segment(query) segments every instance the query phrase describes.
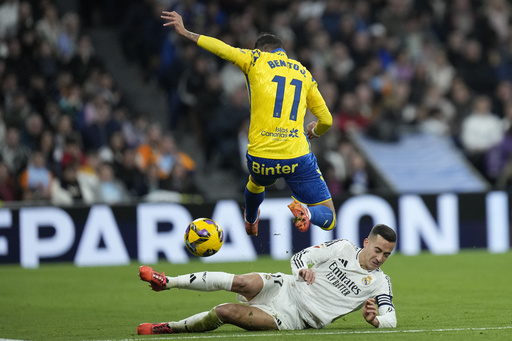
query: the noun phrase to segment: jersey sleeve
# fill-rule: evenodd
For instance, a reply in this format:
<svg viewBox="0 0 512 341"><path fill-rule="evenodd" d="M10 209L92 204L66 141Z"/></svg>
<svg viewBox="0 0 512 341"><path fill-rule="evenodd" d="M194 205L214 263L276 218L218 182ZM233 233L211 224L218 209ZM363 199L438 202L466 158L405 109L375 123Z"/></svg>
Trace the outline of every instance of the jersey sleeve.
<svg viewBox="0 0 512 341"><path fill-rule="evenodd" d="M332 126L333 122L332 116L321 94L318 89L317 83L313 79L313 85L308 93L307 100L307 105L310 110L314 116L318 118L318 122L315 128L315 132L319 135L322 135Z"/></svg>
<svg viewBox="0 0 512 341"><path fill-rule="evenodd" d="M379 304L379 316L378 314L377 318L379 321L379 328L394 328L398 325L397 324L396 314L394 306L380 306Z"/></svg>
<svg viewBox="0 0 512 341"><path fill-rule="evenodd" d="M197 43L198 46L214 54L223 59L231 62L235 65L239 67L241 71L247 74L252 66L253 66L255 61L259 58L260 54L260 50L252 50L237 48L231 46L215 38L203 35L201 35L198 40Z"/></svg>
<svg viewBox="0 0 512 341"><path fill-rule="evenodd" d="M392 301L393 296L390 278L387 276L385 276L385 280L383 293L376 296L376 301L378 306L379 314L377 317L379 321L379 328L396 328L397 322L395 308Z"/></svg>
<svg viewBox="0 0 512 341"><path fill-rule="evenodd" d="M339 248L343 240L339 239L326 243L309 247L293 255L291 259L291 266L293 275L298 279L299 269L306 269L310 266L319 263L325 262L330 259L335 258Z"/></svg>

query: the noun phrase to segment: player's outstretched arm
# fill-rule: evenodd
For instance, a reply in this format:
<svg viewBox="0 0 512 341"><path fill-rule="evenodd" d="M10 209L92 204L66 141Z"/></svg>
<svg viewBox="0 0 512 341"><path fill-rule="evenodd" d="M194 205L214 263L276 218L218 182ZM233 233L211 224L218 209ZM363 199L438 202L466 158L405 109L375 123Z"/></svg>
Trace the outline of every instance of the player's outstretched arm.
<svg viewBox="0 0 512 341"><path fill-rule="evenodd" d="M182 18L178 13L174 11L172 12L162 11L161 18L167 21L162 26L172 26L178 34L196 43L198 42L199 36L198 34L188 31L184 26Z"/></svg>
<svg viewBox="0 0 512 341"><path fill-rule="evenodd" d="M221 58L234 63L238 60L237 66L239 66L243 71L249 66L252 59L250 55L219 40L215 38L204 35L200 35L187 30L184 26L182 18L177 12L173 11L174 12L163 11L161 17L163 19L167 21L162 25L167 26L172 26L178 34L194 42L204 49L215 54Z"/></svg>

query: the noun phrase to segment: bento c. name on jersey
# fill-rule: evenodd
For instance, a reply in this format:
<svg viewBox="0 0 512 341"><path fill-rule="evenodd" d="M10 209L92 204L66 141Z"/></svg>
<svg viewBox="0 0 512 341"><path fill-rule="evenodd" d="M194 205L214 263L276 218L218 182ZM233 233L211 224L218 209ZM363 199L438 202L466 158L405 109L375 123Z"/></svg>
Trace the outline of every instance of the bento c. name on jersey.
<svg viewBox="0 0 512 341"><path fill-rule="evenodd" d="M306 74L306 71L304 67L300 66L300 65L289 61L281 60L274 60L272 61L268 61L267 63L270 67L272 69L276 67L287 67L294 70L299 72L304 75Z"/></svg>

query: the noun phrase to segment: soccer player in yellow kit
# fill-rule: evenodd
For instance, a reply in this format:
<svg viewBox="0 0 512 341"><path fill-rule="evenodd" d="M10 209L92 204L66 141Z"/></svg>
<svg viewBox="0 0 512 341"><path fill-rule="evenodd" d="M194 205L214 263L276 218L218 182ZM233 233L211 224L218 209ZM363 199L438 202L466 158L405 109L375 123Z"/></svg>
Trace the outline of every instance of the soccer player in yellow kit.
<svg viewBox="0 0 512 341"><path fill-rule="evenodd" d="M182 18L178 13L163 11L161 17L167 21L163 26L173 26L178 34L194 42L199 46L236 65L245 74L250 103L251 114L248 141L247 162L250 175L245 191L245 227L248 235L258 235L259 207L265 197L265 187L272 185L282 176L292 190L293 202L288 206L293 214L295 226L301 231L307 231L311 222L327 231L335 227L335 214L331 196L317 164L316 158L311 151L309 140L321 136L332 126L332 117L311 73L298 61L288 58L278 37L270 33L263 33L259 35L253 50L232 47L217 39L188 31L184 26ZM319 119L310 123L304 132L304 119L307 108Z"/></svg>

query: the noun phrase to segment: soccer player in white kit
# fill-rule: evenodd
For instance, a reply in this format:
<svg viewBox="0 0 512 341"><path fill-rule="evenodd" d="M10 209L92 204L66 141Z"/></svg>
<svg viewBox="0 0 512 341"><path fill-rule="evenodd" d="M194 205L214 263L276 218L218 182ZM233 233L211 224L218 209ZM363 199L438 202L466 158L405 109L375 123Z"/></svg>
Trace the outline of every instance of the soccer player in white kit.
<svg viewBox="0 0 512 341"><path fill-rule="evenodd" d="M340 239L309 247L295 254L291 259L292 275L280 273L254 273L237 275L221 272L201 272L167 278L164 273L159 273L147 266L140 266L139 275L142 280L149 282L153 290L158 291L174 288L203 291L214 291L223 290L237 293L240 303L228 303L219 305L208 311L197 314L176 322L144 323L138 326L137 331L140 335L195 332L201 332L213 330L226 323L235 325L248 330L293 330L311 328L323 328L340 317L362 308L365 320L376 328L396 327L396 315L392 300L393 296L390 279L380 268L390 255L396 245L396 234L388 225L378 224L373 227L362 248L355 245L348 240Z"/></svg>

